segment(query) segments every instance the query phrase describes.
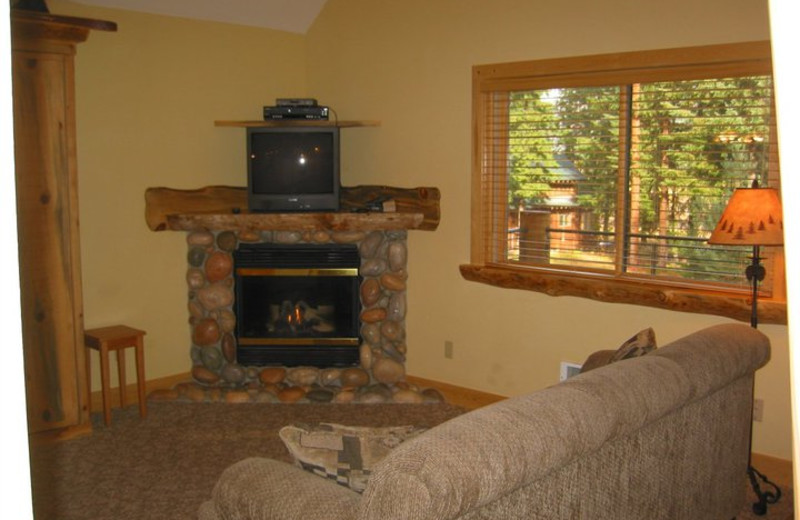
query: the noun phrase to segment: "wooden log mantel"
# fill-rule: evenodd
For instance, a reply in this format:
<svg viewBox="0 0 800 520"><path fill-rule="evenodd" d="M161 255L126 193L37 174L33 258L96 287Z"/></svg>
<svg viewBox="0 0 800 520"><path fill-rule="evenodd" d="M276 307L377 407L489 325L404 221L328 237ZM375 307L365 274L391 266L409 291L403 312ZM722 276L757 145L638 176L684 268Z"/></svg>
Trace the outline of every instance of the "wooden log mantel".
<svg viewBox="0 0 800 520"><path fill-rule="evenodd" d="M145 217L148 227L154 231L172 230L176 231L242 229L249 230L294 230L307 231L320 230L353 231L407 229L434 230L438 227L440 216L439 202L441 194L437 188L421 187L408 189L382 186L341 187L341 212L285 213L251 213L247 211L247 193L244 187L211 186L193 190L182 190L160 187L148 188L145 193ZM365 212L368 203L381 198L390 198L397 209L393 212Z"/></svg>

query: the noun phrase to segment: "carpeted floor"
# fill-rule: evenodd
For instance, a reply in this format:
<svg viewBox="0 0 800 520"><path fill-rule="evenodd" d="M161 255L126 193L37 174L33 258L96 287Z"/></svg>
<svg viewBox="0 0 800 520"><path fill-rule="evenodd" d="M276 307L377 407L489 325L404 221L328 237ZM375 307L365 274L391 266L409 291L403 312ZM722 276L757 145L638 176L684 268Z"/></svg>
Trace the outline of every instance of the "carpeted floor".
<svg viewBox="0 0 800 520"><path fill-rule="evenodd" d="M464 409L448 404L395 405L269 404L180 403L156 402L149 404L149 417L140 421L136 407L114 411L112 427L103 427L100 415L96 417L93 435L71 440L32 447L32 474L36 520L182 520L194 519L200 503L208 498L219 474L230 464L250 456L260 456L287 461L291 461L276 432L284 425L301 422L336 422L344 424L382 426L411 424L430 427L462 413ZM784 497L769 509L768 515L759 517L745 510L738 520L749 519L788 520L792 518L791 491L784 489Z"/></svg>

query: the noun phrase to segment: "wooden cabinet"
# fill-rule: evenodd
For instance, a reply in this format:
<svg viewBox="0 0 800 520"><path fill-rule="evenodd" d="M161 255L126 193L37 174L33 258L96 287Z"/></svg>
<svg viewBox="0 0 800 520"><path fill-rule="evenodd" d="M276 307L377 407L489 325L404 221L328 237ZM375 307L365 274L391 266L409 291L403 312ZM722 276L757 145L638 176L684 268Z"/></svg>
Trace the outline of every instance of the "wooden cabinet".
<svg viewBox="0 0 800 520"><path fill-rule="evenodd" d="M89 427L88 384L85 380L77 176L75 131L74 58L77 43L84 41L91 29L116 30L114 23L11 10L14 127L22 323L29 429L32 433L59 428Z"/></svg>

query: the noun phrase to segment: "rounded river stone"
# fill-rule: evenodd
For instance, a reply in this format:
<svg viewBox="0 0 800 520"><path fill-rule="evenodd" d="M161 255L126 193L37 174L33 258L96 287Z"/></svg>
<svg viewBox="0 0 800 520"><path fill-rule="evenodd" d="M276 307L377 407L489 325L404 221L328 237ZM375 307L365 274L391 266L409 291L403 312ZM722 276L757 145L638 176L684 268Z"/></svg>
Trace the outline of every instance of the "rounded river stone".
<svg viewBox="0 0 800 520"><path fill-rule="evenodd" d="M187 270L186 278L187 284L191 289L198 289L205 285L206 278L203 272L200 268L194 267Z"/></svg>
<svg viewBox="0 0 800 520"><path fill-rule="evenodd" d="M232 384L237 385L243 383L246 379L246 370L240 365L235 363L231 363L224 366L220 374L223 379L228 382Z"/></svg>
<svg viewBox="0 0 800 520"><path fill-rule="evenodd" d="M292 403L297 401L305 396L305 391L301 387L294 386L288 387L282 390L278 394L278 398L281 402L288 403Z"/></svg>
<svg viewBox="0 0 800 520"><path fill-rule="evenodd" d="M219 233L216 240L218 248L224 251L231 252L235 250L237 245L237 238L234 232L230 231L224 231Z"/></svg>
<svg viewBox="0 0 800 520"><path fill-rule="evenodd" d="M342 370L338 368L327 368L320 371L319 381L321 385L326 386L335 386L341 384L340 379L341 374Z"/></svg>
<svg viewBox="0 0 800 520"><path fill-rule="evenodd" d="M235 328L236 321L236 317L234 313L230 310L226 309L220 309L217 314L217 319L219 323L220 327L223 332L232 332Z"/></svg>
<svg viewBox="0 0 800 520"><path fill-rule="evenodd" d="M247 391L239 390L229 390L225 395L225 402L230 403L244 403L250 401L250 395Z"/></svg>
<svg viewBox="0 0 800 520"><path fill-rule="evenodd" d="M309 386L317 382L319 374L319 369L312 367L299 367L288 370L286 377L287 381L297 386Z"/></svg>
<svg viewBox="0 0 800 520"><path fill-rule="evenodd" d="M214 244L214 238L213 234L207 231L195 231L187 234L187 244L195 246L208 246Z"/></svg>
<svg viewBox="0 0 800 520"><path fill-rule="evenodd" d="M311 236L310 241L317 243L326 243L330 241L330 235L328 232L319 230L314 232Z"/></svg>
<svg viewBox="0 0 800 520"><path fill-rule="evenodd" d="M424 402L424 397L418 393L412 390L408 389L401 389L394 393L393 397L393 401L400 403L411 403L411 404Z"/></svg>
<svg viewBox="0 0 800 520"><path fill-rule="evenodd" d="M338 403L349 403L355 400L355 392L351 390L342 390L335 395L333 402Z"/></svg>
<svg viewBox="0 0 800 520"><path fill-rule="evenodd" d="M295 231L277 231L275 235L274 239L276 243L287 244L291 244L299 242L302 240L302 233Z"/></svg>
<svg viewBox="0 0 800 520"><path fill-rule="evenodd" d="M372 368L373 375L376 380L382 383L389 384L393 384L403 379L405 375L405 369L402 364L390 358L382 358L375 361Z"/></svg>
<svg viewBox="0 0 800 520"><path fill-rule="evenodd" d="M208 257L205 263L205 271L207 279L211 282L216 282L224 279L231 275L233 266L233 261L231 255L222 251L216 251Z"/></svg>
<svg viewBox="0 0 800 520"><path fill-rule="evenodd" d="M362 263L360 270L360 274L363 276L375 276L379 275L384 272L387 268L387 263L385 259L379 258L371 258L373 259L368 259Z"/></svg>
<svg viewBox="0 0 800 520"><path fill-rule="evenodd" d="M382 232L378 231L374 231L369 233L359 246L359 251L362 258L370 258L374 257L383 240L384 236Z"/></svg>
<svg viewBox="0 0 800 520"><path fill-rule="evenodd" d="M192 338L193 342L198 345L203 346L214 344L220 339L220 331L216 320L209 318L198 321L194 328Z"/></svg>
<svg viewBox="0 0 800 520"><path fill-rule="evenodd" d="M331 402L335 394L329 390L324 389L320 388L316 388L311 390L306 394L306 398L310 401L317 402Z"/></svg>
<svg viewBox="0 0 800 520"><path fill-rule="evenodd" d="M371 347L365 343L360 346L360 364L363 369L368 370L371 368L373 357L373 353Z"/></svg>
<svg viewBox="0 0 800 520"><path fill-rule="evenodd" d="M378 322L383 320L387 318L387 313L386 309L382 308L375 308L373 309L369 309L362 312L361 317L362 321L366 323L373 323Z"/></svg>
<svg viewBox="0 0 800 520"><path fill-rule="evenodd" d="M197 365L193 367L192 371L192 375L195 380L201 383L206 384L216 384L219 380L219 375L216 373L202 366Z"/></svg>
<svg viewBox="0 0 800 520"><path fill-rule="evenodd" d="M380 329L382 336L387 339L391 341L397 340L401 338L403 331L401 326L399 322L394 321L390 320L386 320L382 322Z"/></svg>
<svg viewBox="0 0 800 520"><path fill-rule="evenodd" d="M357 396L357 401L363 403L381 403L389 401L392 399L392 392L386 385L380 384L376 384L365 387L358 391Z"/></svg>
<svg viewBox="0 0 800 520"><path fill-rule="evenodd" d="M201 358L204 366L212 370L217 370L223 365L223 356L221 351L214 346L207 346L202 348L201 353Z"/></svg>
<svg viewBox="0 0 800 520"><path fill-rule="evenodd" d="M187 259L189 264L194 267L199 267L202 265L205 258L205 249L201 247L193 247L188 250Z"/></svg>
<svg viewBox="0 0 800 520"><path fill-rule="evenodd" d="M249 230L238 230L238 240L244 242L259 242L261 239L261 235L259 231Z"/></svg>
<svg viewBox="0 0 800 520"><path fill-rule="evenodd" d="M403 242L392 242L388 251L389 265L392 271L397 271L405 268L407 260L407 248Z"/></svg>
<svg viewBox="0 0 800 520"><path fill-rule="evenodd" d="M402 291L406 289L406 281L402 277L395 274L389 273L384 273L380 278L380 283L385 289L393 291Z"/></svg>
<svg viewBox="0 0 800 520"><path fill-rule="evenodd" d="M360 387L368 384L370 379L369 374L365 371L359 368L348 368L343 370L340 378L343 386L354 387Z"/></svg>
<svg viewBox="0 0 800 520"><path fill-rule="evenodd" d="M364 239L365 236L363 232L357 231L340 231L338 232L334 232L331 236L331 240L337 243L350 244L358 242Z"/></svg>
<svg viewBox="0 0 800 520"><path fill-rule="evenodd" d="M285 379L286 375L286 369L282 367L267 367L262 370L259 374L259 379L263 384L267 385L271 385L281 383Z"/></svg>
<svg viewBox="0 0 800 520"><path fill-rule="evenodd" d="M224 358L227 362L231 363L235 361L236 355L236 344L233 335L229 333L225 333L222 338L221 345L221 350Z"/></svg>
<svg viewBox="0 0 800 520"><path fill-rule="evenodd" d="M369 278L361 284L360 292L362 303L366 306L372 306L377 302L381 295L381 290L380 283L375 278Z"/></svg>
<svg viewBox="0 0 800 520"><path fill-rule="evenodd" d="M220 281L202 288L197 291L197 298L205 309L212 310L222 307L230 306L233 302L234 296L232 289Z"/></svg>
<svg viewBox="0 0 800 520"><path fill-rule="evenodd" d="M403 320L406 314L406 296L405 292L402 292L393 294L389 301L387 312L387 318L393 321L399 321Z"/></svg>
<svg viewBox="0 0 800 520"><path fill-rule="evenodd" d="M361 332L362 336L366 342L376 345L380 344L381 337L381 333L380 326L376 323L366 323L362 328Z"/></svg>
<svg viewBox="0 0 800 520"><path fill-rule="evenodd" d="M203 307L198 301L194 300L190 300L188 304L188 308L190 316L195 319L200 319L204 316L204 312Z"/></svg>

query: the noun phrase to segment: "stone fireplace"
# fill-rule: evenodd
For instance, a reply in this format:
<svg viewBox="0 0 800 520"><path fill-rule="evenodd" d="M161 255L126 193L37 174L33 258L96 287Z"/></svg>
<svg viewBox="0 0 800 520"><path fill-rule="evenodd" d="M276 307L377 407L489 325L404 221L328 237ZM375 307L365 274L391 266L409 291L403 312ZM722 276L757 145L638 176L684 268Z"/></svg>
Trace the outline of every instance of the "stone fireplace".
<svg viewBox="0 0 800 520"><path fill-rule="evenodd" d="M347 189L353 198L345 206L377 189L382 194L391 193L399 206L397 213L370 213L353 206L349 212L312 214L243 214L236 205L243 193L237 188L214 187L190 191L150 188L146 194L148 225L154 230L186 230L188 268L186 274L191 343L189 348L192 382L178 384L173 390L156 394L156 398L243 402L440 402L443 396L433 389L422 389L405 381L406 339L407 229L435 229L438 224L438 190L360 187ZM318 265L321 259L335 259L331 265Z"/></svg>
<svg viewBox="0 0 800 520"><path fill-rule="evenodd" d="M402 400L422 401L426 396L404 384L406 347L405 332L407 266L407 231L339 232L262 231L257 233L194 231L187 234L189 265L186 278L189 289L188 307L190 316L192 376L203 388L224 390L229 399L270 399L270 394L284 401L306 398L315 401L378 401L393 400L399 390ZM355 338L345 338L346 345L318 345L313 341L317 337L254 340L243 333L237 313L242 282L236 283L236 271L253 272L237 266L234 259L240 252L258 246L292 246L299 246L294 251L306 251L310 254L335 248L351 247L358 260L356 297L360 303ZM289 304L283 311L295 312L300 299L288 297L291 289L284 289L275 299L266 301L261 317L271 321L277 313L280 322L281 304ZM308 311L324 312L326 304L312 305L306 303Z"/></svg>

